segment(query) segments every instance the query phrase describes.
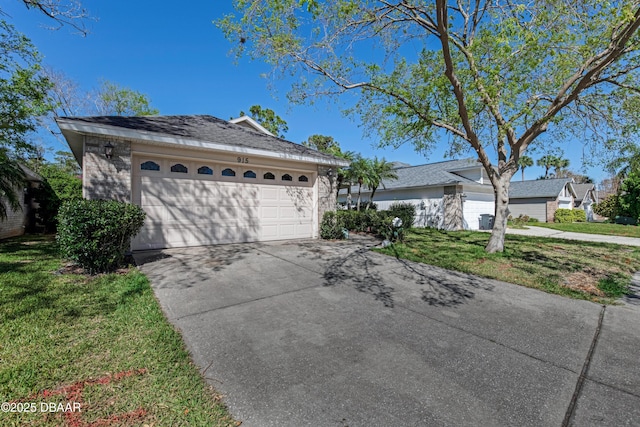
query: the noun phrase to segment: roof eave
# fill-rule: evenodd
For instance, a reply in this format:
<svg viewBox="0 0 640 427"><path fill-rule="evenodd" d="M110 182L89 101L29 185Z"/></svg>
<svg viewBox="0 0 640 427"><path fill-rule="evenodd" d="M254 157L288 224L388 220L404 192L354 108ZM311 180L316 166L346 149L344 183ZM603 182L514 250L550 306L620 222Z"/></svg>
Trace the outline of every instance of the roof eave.
<svg viewBox="0 0 640 427"><path fill-rule="evenodd" d="M239 147L195 139L175 136L158 132L153 132L129 129L108 125L101 125L82 123L59 117L56 121L68 142L77 160L78 158L77 146L78 142L75 135L89 134L122 138L127 139L134 139L142 143L187 147L195 149L213 150L234 153L251 154L263 157L273 158L340 167L350 165L348 161L336 158L332 159L301 155L293 155L285 153L244 147ZM82 149L80 144L79 154L82 158ZM72 145L72 141L76 148Z"/></svg>

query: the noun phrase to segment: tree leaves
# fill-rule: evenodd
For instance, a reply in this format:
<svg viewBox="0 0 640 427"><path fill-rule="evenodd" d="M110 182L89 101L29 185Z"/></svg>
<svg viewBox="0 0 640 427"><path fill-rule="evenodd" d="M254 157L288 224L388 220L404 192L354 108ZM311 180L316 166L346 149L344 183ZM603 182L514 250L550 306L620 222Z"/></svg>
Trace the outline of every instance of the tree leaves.
<svg viewBox="0 0 640 427"><path fill-rule="evenodd" d="M0 146L20 154L31 151L33 147L26 138L27 134L35 130L37 126L36 117L47 112L51 107L47 92L50 87L50 82L40 74L39 56L31 42L22 34L16 31L14 27L6 22L0 20Z"/></svg>

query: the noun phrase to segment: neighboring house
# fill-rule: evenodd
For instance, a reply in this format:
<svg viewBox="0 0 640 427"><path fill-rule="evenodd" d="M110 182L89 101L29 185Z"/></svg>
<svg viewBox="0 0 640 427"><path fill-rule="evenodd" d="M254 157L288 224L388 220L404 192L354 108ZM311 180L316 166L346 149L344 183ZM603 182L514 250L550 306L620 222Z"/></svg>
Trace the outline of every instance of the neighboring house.
<svg viewBox="0 0 640 427"><path fill-rule="evenodd" d="M83 170L83 196L88 199L111 199L131 202L142 207L147 215L143 228L131 243L133 250L315 237L319 236L319 224L324 212L335 208L335 168L349 164L343 160L273 136L248 117L238 119L233 123L210 116L195 116L99 117L58 118L57 122L71 149Z"/></svg>
<svg viewBox="0 0 640 427"><path fill-rule="evenodd" d="M423 227L427 226L451 230L471 229L479 230L482 216L494 215L494 192L482 165L475 159L469 158L415 166L401 167L394 169L398 176L398 180L385 180L375 194L374 201L380 210L388 209L395 202L407 202L416 205L415 226ZM347 196L346 188L339 192L339 202L346 202ZM371 190L363 187L362 194L363 200L368 200ZM357 197L358 185L351 188L353 201Z"/></svg>
<svg viewBox="0 0 640 427"><path fill-rule="evenodd" d="M572 179L564 178L562 179L546 179L523 181L513 181L510 183L509 198L509 205L510 215L515 218L521 215L526 215L531 218L535 218L542 222L553 222L556 210L560 208L569 209L573 209L576 198L576 193L572 183Z"/></svg>
<svg viewBox="0 0 640 427"><path fill-rule="evenodd" d="M14 210L9 206L7 200L2 200L6 207L7 218L0 221L0 239L23 235L27 229L34 225L35 221L35 211L39 206L34 200L32 194L34 189L38 187L43 180L40 176L26 167L22 165L20 165L26 176L26 183L24 187L16 188L16 193L19 197L21 201L21 205L22 209Z"/></svg>
<svg viewBox="0 0 640 427"><path fill-rule="evenodd" d="M593 204L597 203L598 197L597 191L594 184L590 183L591 184L572 184L576 194L576 198L574 204L574 209L583 209L586 215L587 221L594 221L594 213L592 207Z"/></svg>

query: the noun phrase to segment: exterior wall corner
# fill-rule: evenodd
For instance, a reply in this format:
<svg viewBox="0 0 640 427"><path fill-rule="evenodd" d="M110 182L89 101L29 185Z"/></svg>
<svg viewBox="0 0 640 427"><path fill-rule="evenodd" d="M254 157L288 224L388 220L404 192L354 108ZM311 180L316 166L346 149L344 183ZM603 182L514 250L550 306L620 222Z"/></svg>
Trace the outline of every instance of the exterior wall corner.
<svg viewBox="0 0 640 427"><path fill-rule="evenodd" d="M125 140L92 136L86 136L83 163L83 192L86 199L94 199L116 200L126 202L131 202L131 142ZM112 159L105 158L104 147L107 143L111 143L114 147Z"/></svg>

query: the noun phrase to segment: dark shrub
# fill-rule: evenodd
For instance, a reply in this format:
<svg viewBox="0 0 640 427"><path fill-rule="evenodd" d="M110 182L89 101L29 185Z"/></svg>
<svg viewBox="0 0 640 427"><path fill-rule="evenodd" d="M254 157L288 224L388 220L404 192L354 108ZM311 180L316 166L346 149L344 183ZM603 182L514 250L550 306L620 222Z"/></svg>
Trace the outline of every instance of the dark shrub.
<svg viewBox="0 0 640 427"><path fill-rule="evenodd" d="M340 210L336 212L336 215L343 227L351 231L359 231L360 225L360 212L353 210Z"/></svg>
<svg viewBox="0 0 640 427"><path fill-rule="evenodd" d="M344 239L343 229L346 228L343 221L342 217L344 216L343 212L351 212L349 211L340 211L336 212L332 211L328 211L324 213L322 221L320 225L320 237L327 240L334 239Z"/></svg>
<svg viewBox="0 0 640 427"><path fill-rule="evenodd" d="M395 203L390 206L387 212L391 218L397 217L402 220L402 228L406 230L412 228L415 217L416 209L415 205L411 203Z"/></svg>
<svg viewBox="0 0 640 427"><path fill-rule="evenodd" d="M57 239L63 255L77 263L91 274L112 271L122 265L126 253L129 248L131 238L137 234L143 225L145 214L141 208L135 205L116 201L94 200L73 200L62 203L58 215L58 232Z"/></svg>

